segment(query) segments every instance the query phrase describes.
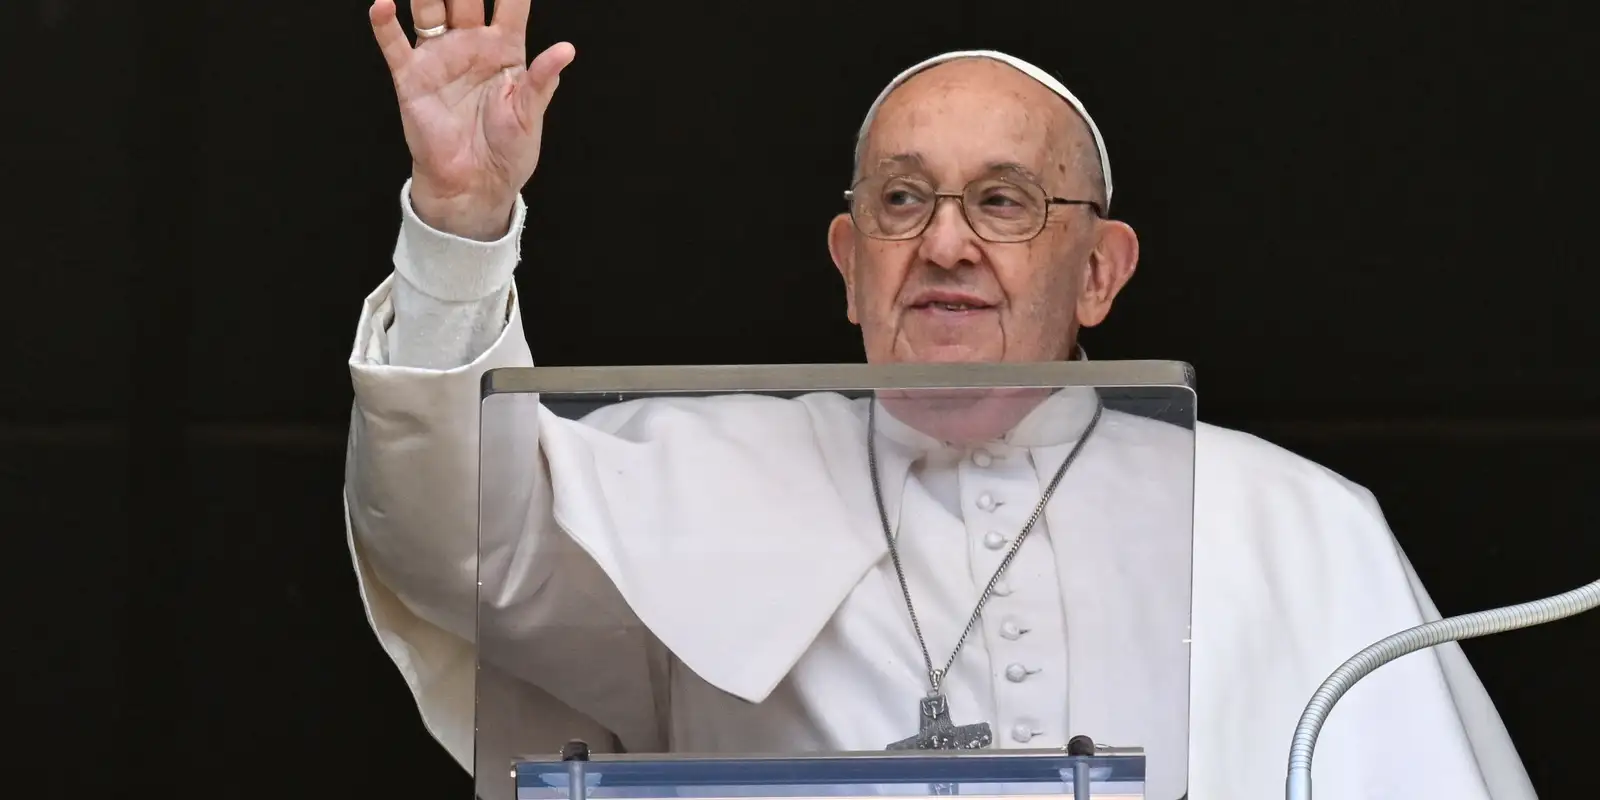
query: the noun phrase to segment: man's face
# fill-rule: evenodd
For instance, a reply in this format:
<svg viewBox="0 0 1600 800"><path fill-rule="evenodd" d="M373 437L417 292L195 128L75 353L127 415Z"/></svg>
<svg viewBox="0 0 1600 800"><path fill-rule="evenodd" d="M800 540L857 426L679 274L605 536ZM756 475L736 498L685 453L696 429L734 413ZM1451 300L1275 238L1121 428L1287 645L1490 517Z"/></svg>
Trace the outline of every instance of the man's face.
<svg viewBox="0 0 1600 800"><path fill-rule="evenodd" d="M1072 354L1078 326L1099 324L1136 263L1138 241L1124 224L1099 220L1087 205L1051 205L1043 231L1029 241L996 244L979 236L953 199L940 199L922 235L897 242L865 236L845 214L832 221L829 246L846 284L849 320L861 327L868 362L970 362L1063 360ZM1061 98L1010 67L993 61L973 59L945 63L916 75L890 95L874 120L860 164L863 178L897 176L914 179L937 191L959 193L974 180L1032 181L1050 197L1099 201L1096 179L1082 166L1096 156L1087 127Z"/></svg>

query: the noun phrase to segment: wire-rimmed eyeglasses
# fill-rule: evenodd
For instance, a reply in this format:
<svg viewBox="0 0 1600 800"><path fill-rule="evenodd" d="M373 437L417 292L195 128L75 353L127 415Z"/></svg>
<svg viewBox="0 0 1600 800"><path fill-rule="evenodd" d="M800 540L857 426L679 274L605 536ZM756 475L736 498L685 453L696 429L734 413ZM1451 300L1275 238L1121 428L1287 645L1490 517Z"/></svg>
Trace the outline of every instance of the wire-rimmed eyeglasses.
<svg viewBox="0 0 1600 800"><path fill-rule="evenodd" d="M960 192L941 192L923 178L900 175L864 177L844 193L853 223L864 235L881 240L904 240L918 237L926 230L941 199L949 198L957 202L967 223L980 238L993 243L1016 243L1028 241L1038 236L1048 222L1050 206L1079 205L1090 207L1097 217L1104 217L1104 209L1098 202L1054 197L1030 180L1013 177L985 177L972 181Z"/></svg>

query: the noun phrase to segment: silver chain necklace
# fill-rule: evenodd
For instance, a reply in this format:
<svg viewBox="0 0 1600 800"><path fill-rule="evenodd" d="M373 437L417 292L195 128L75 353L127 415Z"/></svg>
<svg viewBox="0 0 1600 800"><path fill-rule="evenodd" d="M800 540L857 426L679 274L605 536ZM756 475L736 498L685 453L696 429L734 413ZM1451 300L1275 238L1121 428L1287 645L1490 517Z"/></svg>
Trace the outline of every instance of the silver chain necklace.
<svg viewBox="0 0 1600 800"><path fill-rule="evenodd" d="M888 750L934 750L981 749L992 743L992 731L988 723L956 725L950 721L948 702L942 689L943 681L955 664L965 642L978 622L996 586L1043 513L1049 500L1097 426L1104 408L1097 399L1093 415L1072 449L1047 485L1040 500L985 587L948 660L942 669L935 667L916 613L884 501L877 462L876 433L876 400L870 401L867 428L868 462L872 486L888 549L927 670L930 690L920 703L920 729L918 734L890 744Z"/></svg>

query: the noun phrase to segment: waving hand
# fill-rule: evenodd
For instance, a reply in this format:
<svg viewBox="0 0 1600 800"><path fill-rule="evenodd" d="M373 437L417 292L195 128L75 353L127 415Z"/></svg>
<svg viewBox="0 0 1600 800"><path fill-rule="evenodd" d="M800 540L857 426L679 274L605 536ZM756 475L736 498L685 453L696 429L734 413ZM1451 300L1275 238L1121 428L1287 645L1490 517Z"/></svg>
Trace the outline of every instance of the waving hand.
<svg viewBox="0 0 1600 800"><path fill-rule="evenodd" d="M499 0L492 21L486 21L483 0L411 0L417 40L414 46L398 21L394 0L375 0L369 14L374 34L393 78L406 140L413 159L412 203L418 215L432 227L464 237L488 240L504 235L518 193L532 175L538 162L544 115L559 82L560 72L576 58L572 44L558 43L526 63L526 33L530 0Z"/></svg>

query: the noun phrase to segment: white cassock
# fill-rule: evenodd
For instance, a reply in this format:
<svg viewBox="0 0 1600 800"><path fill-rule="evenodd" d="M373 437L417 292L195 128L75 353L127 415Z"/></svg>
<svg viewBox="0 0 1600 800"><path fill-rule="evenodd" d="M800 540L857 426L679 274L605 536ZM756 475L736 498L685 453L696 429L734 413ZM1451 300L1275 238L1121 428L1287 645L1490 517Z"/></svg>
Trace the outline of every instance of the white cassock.
<svg viewBox="0 0 1600 800"><path fill-rule="evenodd" d="M631 751L723 753L876 750L914 733L927 678L878 520L866 464L864 403L832 395L641 400L568 421L535 404L486 418L484 571L495 595L484 611L485 670L474 687L479 447L479 377L486 368L532 365L512 278L523 210L504 241L477 244L431 231L412 215L406 197L395 273L366 301L350 363L355 391L346 491L351 546L374 629L412 688L427 727L462 765L473 769L474 688L496 712L477 742L477 768L502 771L514 755L555 752L569 738L620 742ZM1439 617L1369 493L1314 464L1248 435L1201 424L1196 432L1108 411L1012 564L946 682L954 723L990 722L999 748L1058 747L1080 732L1104 743L1148 748L1150 798L1176 798L1182 791L1184 753L1193 800L1264 800L1281 797L1291 733L1312 691L1349 656L1383 636ZM881 414L880 478L919 617L934 661L946 659L984 586L1092 413L1092 393L1060 392L1003 439L976 450L947 447ZM1533 790L1500 718L1459 648L1452 645L1406 657L1369 677L1338 705L1318 746L1315 777L1320 798L1534 798ZM1187 547L1193 508L1193 645L1182 642L1190 603ZM1193 446L1194 496L1185 493Z"/></svg>

